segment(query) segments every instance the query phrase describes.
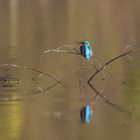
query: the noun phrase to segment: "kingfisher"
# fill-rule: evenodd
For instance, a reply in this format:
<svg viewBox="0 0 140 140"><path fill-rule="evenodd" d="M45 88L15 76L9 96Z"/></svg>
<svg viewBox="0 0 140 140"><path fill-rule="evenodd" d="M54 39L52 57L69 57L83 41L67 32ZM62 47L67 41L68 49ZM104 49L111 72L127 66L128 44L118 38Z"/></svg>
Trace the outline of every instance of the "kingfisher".
<svg viewBox="0 0 140 140"><path fill-rule="evenodd" d="M81 44L80 49L80 54L86 58L86 60L90 60L90 58L92 55L93 54L91 48L90 43L87 41L81 41L80 44Z"/></svg>
<svg viewBox="0 0 140 140"><path fill-rule="evenodd" d="M92 111L92 109L90 105L88 104L87 104L81 108L80 113L80 118L83 123L89 123L91 119Z"/></svg>

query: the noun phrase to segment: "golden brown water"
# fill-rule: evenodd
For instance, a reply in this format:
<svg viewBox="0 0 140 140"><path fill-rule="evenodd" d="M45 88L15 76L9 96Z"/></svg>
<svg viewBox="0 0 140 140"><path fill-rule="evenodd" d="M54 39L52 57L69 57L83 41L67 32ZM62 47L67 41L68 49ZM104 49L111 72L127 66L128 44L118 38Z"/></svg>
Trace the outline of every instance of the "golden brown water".
<svg viewBox="0 0 140 140"><path fill-rule="evenodd" d="M0 140L71 140L84 140L93 139L98 140L102 139L107 140L139 140L140 120L140 78L140 69L139 54L135 55L132 61L126 59L117 62L112 65L111 70L121 78L127 80L129 83L114 93L108 98L114 102L114 103L123 104L124 107L132 111L132 116L126 113L119 112L106 104L99 98L96 103L93 113L93 117L90 124L86 125L82 125L79 120L79 110L81 107L81 103L78 84L77 83L80 73L80 60L78 56L70 55L50 54L44 58L42 65L40 62L41 53L47 49L52 49L56 48L60 45L67 44L71 44L76 45L75 41L82 39L90 41L93 48L94 54L103 58L109 59L121 53L123 49L129 42L132 39L136 40L136 45L139 46L140 28L139 30L140 16L140 2L136 0L118 1L104 0L88 0L84 1L64 0L13 0L9 1L5 0L0 0L0 64L11 63L19 65L32 67L46 72L51 74L58 79L68 77L65 81L68 87L64 88L60 85L58 85L50 90L41 94L26 96L17 101L6 101L1 97L5 97L7 98L12 95L21 95L32 90L35 86L32 82L31 77L37 73L24 69L13 68L9 70L1 69L1 73L12 74L17 78L21 79L20 84L15 87L0 87L1 100L0 105ZM87 65L90 69L85 70L84 75L85 82L92 74L92 65ZM52 82L47 78L45 77L40 80L42 85L45 86ZM92 91L87 84L84 89L88 97L91 95ZM109 88L113 86L113 84L110 80Z"/></svg>

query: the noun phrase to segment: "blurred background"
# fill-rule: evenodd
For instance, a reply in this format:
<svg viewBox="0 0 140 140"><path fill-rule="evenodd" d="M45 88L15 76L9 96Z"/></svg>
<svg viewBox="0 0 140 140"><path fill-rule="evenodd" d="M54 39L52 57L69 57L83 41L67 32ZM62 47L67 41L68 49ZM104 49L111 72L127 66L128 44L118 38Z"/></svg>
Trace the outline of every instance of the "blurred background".
<svg viewBox="0 0 140 140"><path fill-rule="evenodd" d="M140 1L136 0L123 0L125 1L117 0L50 0L0 0L0 64L15 64L30 67L41 70L52 75L58 79L64 79L65 89L60 84L50 90L40 94L28 96L24 96L23 99L16 101L3 100L3 97L9 98L12 95L19 95L31 90L35 86L31 80L33 71L22 69L1 67L1 75L11 75L25 82L24 84L16 87L7 86L0 86L0 96L1 100L0 105L0 140L7 140L66 140L86 140L90 139L101 140L101 139L108 140L139 140L140 136L139 132L140 128L140 71L139 53L133 55L131 61L126 56L125 58L113 63L108 69L121 79L128 81L126 85L116 91L108 97L114 103L123 105L123 107L130 111L131 115L126 112L120 112L114 108L106 104L102 99L98 98L94 107L92 119L90 123L86 125L81 124L79 117L79 111L82 106L78 82L80 71L80 66L81 62L78 56L71 55L51 54L45 55L42 64L40 61L41 54L48 49L55 49L61 45L68 44L76 46L79 45L75 43L81 39L90 41L94 54L104 59L108 60L122 53L125 47L133 41L138 48L140 44L139 40L140 34ZM93 66L84 61L85 69L83 73L84 77L83 80L85 81L89 79L93 72ZM91 100L94 93L87 84L83 88L85 98L89 101ZM42 86L46 86L50 79L43 77L37 80L41 81ZM109 79L107 89L115 86L111 79Z"/></svg>

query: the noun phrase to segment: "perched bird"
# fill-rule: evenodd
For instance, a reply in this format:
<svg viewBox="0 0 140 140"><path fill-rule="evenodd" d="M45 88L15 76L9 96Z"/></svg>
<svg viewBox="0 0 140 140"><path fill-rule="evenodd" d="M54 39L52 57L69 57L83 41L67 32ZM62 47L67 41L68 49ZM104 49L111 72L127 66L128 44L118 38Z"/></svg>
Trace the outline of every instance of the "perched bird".
<svg viewBox="0 0 140 140"><path fill-rule="evenodd" d="M87 60L90 60L90 58L92 55L93 54L91 48L90 43L87 41L81 41L80 44L81 44L80 48L80 52L82 56L86 57Z"/></svg>

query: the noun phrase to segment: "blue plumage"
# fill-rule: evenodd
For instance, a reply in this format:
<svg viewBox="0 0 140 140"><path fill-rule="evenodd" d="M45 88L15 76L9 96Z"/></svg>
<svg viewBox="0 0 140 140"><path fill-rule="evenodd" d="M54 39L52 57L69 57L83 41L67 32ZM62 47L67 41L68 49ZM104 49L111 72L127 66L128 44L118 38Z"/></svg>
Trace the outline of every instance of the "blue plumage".
<svg viewBox="0 0 140 140"><path fill-rule="evenodd" d="M85 106L81 108L80 113L80 118L83 123L89 123L91 118L92 113L91 112L91 108L89 104L86 104Z"/></svg>
<svg viewBox="0 0 140 140"><path fill-rule="evenodd" d="M80 52L82 56L86 57L87 61L88 59L89 61L92 54L92 51L90 45L91 44L87 41L83 41L79 44L81 44L80 48Z"/></svg>

